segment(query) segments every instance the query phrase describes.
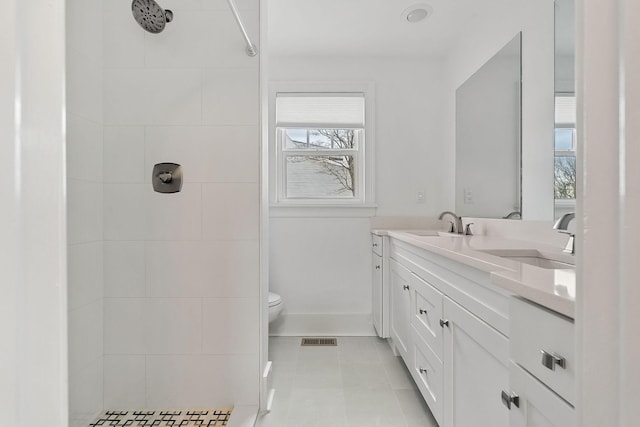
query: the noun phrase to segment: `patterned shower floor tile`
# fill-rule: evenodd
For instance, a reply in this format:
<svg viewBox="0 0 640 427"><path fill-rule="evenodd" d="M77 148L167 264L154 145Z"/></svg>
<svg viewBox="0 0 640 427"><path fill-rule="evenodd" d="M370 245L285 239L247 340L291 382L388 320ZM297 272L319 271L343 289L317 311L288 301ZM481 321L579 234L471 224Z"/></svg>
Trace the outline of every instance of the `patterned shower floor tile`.
<svg viewBox="0 0 640 427"><path fill-rule="evenodd" d="M201 427L226 426L233 408L223 408L221 409L177 410L124 410L126 411L112 410L104 411L95 421L89 424L89 427Z"/></svg>

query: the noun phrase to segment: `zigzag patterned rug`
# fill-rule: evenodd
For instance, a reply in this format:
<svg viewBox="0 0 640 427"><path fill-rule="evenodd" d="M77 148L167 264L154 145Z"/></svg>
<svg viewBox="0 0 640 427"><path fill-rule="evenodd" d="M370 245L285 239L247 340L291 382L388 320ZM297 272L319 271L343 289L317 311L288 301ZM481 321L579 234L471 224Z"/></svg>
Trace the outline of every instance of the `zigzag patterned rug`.
<svg viewBox="0 0 640 427"><path fill-rule="evenodd" d="M89 427L201 427L226 426L233 408L223 408L221 409L187 410L160 410L156 411L146 410L135 410L123 411L111 410L103 412Z"/></svg>

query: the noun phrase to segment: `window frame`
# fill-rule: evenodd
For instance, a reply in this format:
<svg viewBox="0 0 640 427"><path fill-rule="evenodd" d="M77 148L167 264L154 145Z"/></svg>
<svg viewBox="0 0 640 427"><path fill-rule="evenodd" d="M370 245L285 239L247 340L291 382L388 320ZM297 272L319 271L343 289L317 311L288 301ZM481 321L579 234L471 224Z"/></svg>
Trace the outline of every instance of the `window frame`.
<svg viewBox="0 0 640 427"><path fill-rule="evenodd" d="M375 208L374 175L374 160L373 155L375 151L373 117L375 117L374 106L374 87L372 82L272 82L269 88L269 170L269 200L272 211L284 208L289 211L295 211L295 208L301 208L308 214L315 208L323 210L341 210L355 208ZM355 129L359 131L356 164L356 178L354 197L344 198L328 198L324 197L312 198L296 198L286 197L286 158L283 154L283 140L284 130L293 128L306 129ZM365 114L363 129L329 123L323 124L288 124L281 128L276 128L276 99L279 94L289 93L325 96L329 94L363 94ZM295 149L296 154L310 155L311 154L336 153L338 150L309 150ZM351 156L352 150L344 150L347 154ZM290 156L293 150L288 150Z"/></svg>
<svg viewBox="0 0 640 427"><path fill-rule="evenodd" d="M278 195L278 201L292 203L299 202L325 204L346 204L361 203L363 198L363 188L364 182L362 162L364 161L363 149L366 143L365 128L352 128L355 132L354 138L356 138L357 145L357 149L288 149L284 148L286 130L293 127L287 127L285 128L276 128L276 135L279 194ZM355 169L354 190L353 197L325 197L321 196L313 197L289 197L287 194L287 157L296 156L304 157L321 156L331 156L329 155L342 156L353 156L355 160ZM314 126L313 128L305 127L295 127L298 129L305 129L308 131L315 129L348 129L341 127Z"/></svg>

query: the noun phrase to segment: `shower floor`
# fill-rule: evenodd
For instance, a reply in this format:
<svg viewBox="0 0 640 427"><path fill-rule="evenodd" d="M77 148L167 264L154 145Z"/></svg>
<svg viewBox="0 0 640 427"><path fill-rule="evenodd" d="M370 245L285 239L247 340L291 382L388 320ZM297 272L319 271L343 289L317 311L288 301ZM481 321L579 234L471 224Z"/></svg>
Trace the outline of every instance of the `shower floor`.
<svg viewBox="0 0 640 427"><path fill-rule="evenodd" d="M111 410L103 412L94 422L89 424L89 427L161 427L201 427L226 426L233 408L223 408L221 409L187 410L159 410L155 411L145 410L131 410L125 411Z"/></svg>

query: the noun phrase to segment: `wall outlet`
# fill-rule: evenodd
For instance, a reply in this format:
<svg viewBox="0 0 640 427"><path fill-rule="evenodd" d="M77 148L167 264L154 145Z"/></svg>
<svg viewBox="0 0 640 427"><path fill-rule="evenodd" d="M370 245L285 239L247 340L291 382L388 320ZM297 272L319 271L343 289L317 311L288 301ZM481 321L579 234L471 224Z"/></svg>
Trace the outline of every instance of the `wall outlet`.
<svg viewBox="0 0 640 427"><path fill-rule="evenodd" d="M416 198L416 202L417 204L421 204L425 203L426 199L424 190L421 190L417 192Z"/></svg>
<svg viewBox="0 0 640 427"><path fill-rule="evenodd" d="M473 192L471 188L465 188L464 191L464 203L467 204L472 204L474 203L473 196Z"/></svg>

